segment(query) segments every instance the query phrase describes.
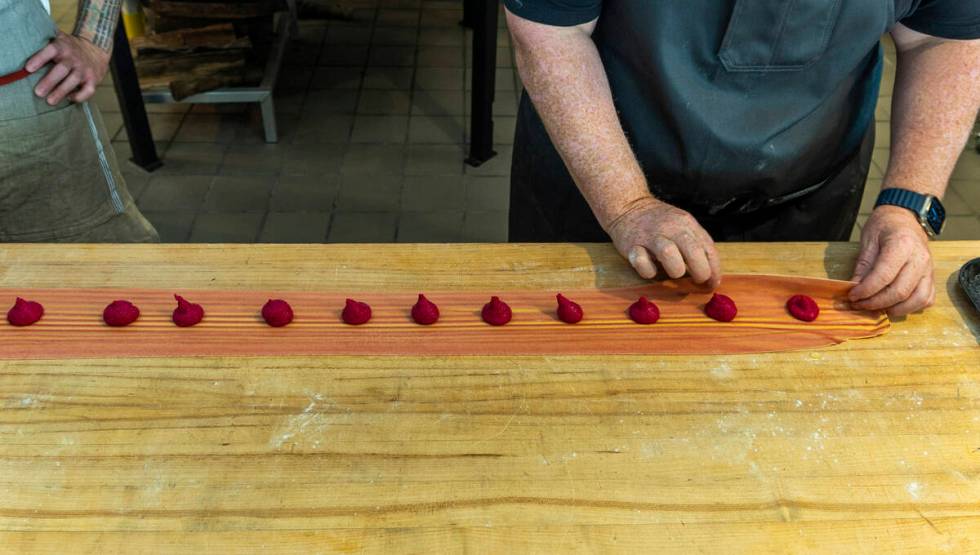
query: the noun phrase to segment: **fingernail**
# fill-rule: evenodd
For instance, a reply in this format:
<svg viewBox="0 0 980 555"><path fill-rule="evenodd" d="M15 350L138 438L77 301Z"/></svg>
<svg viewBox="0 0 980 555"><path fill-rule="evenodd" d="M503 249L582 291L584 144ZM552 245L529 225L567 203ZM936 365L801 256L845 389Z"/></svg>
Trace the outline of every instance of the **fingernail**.
<svg viewBox="0 0 980 555"><path fill-rule="evenodd" d="M635 266L637 262L637 258L638 254L635 248L630 250L628 254L628 259L629 263L633 266Z"/></svg>

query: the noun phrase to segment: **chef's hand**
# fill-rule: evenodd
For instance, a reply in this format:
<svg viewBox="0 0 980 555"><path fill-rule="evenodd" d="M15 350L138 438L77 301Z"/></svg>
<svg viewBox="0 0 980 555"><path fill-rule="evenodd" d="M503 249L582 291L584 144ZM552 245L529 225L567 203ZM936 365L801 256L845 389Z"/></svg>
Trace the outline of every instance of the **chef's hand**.
<svg viewBox="0 0 980 555"><path fill-rule="evenodd" d="M606 228L617 249L630 263L642 278L651 279L657 275L657 263L670 278L680 278L687 272L696 283L706 283L714 289L721 281L720 257L710 236L689 213L651 197L632 202L626 210Z"/></svg>
<svg viewBox="0 0 980 555"><path fill-rule="evenodd" d="M24 66L29 72L34 73L50 63L51 67L35 88L35 95L46 99L49 105L56 105L66 97L75 102L84 102L94 95L96 87L106 74L111 54L86 40L60 31L54 40L31 57Z"/></svg>
<svg viewBox="0 0 980 555"><path fill-rule="evenodd" d="M860 251L852 280L860 283L850 290L849 298L855 308L866 310L886 310L889 316L898 317L927 308L935 302L935 288L931 256L928 246L928 237L914 215L906 209L887 205L876 208L862 230Z"/></svg>

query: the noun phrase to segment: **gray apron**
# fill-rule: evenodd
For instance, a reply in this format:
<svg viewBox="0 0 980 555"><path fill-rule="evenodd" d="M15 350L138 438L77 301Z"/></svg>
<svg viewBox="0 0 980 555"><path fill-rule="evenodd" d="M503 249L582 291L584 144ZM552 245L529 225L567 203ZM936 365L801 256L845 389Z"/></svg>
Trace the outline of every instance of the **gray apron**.
<svg viewBox="0 0 980 555"><path fill-rule="evenodd" d="M64 101L54 107L34 94L33 89L46 73L45 68L28 77L0 87L0 241L32 242L37 241L156 241L156 233L136 209L128 192L100 115L94 105ZM0 76L20 70L29 58L57 35L57 29L39 0L0 0Z"/></svg>
<svg viewBox="0 0 980 555"><path fill-rule="evenodd" d="M691 212L716 240L847 240L859 206L870 149L864 147L873 142L873 117L881 71L880 35L895 23L894 0L605 0L593 37L607 75L619 119L655 197ZM565 167L526 93L519 109L511 176L510 240L514 241L608 241ZM593 0L560 4L599 4Z"/></svg>

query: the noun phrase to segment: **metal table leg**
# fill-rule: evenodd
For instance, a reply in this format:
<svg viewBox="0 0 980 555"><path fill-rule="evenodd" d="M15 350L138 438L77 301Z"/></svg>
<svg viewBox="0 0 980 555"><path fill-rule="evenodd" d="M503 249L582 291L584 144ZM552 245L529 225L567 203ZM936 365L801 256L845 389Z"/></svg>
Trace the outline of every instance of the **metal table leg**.
<svg viewBox="0 0 980 555"><path fill-rule="evenodd" d="M465 162L473 166L479 166L497 154L493 149L493 132L492 105L494 100L498 16L498 2L494 0L467 0L464 9L470 4L470 13L476 14L473 36L473 45L470 153ZM474 11L474 5L480 9Z"/></svg>
<svg viewBox="0 0 980 555"><path fill-rule="evenodd" d="M110 68L113 78L116 94L118 98L132 153L132 161L146 171L153 171L162 165L155 147L129 45L123 25L117 26L114 38L113 54L110 61Z"/></svg>

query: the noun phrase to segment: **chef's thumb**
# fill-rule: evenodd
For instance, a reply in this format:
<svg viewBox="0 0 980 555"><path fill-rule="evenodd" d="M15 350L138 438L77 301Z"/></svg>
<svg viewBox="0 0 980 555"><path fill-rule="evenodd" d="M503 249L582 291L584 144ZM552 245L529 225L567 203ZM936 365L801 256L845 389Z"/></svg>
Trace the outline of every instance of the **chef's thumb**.
<svg viewBox="0 0 980 555"><path fill-rule="evenodd" d="M856 261L853 275L851 281L856 282L860 282L868 273L873 267L879 252L879 246L877 241L872 241L867 244L863 245Z"/></svg>

